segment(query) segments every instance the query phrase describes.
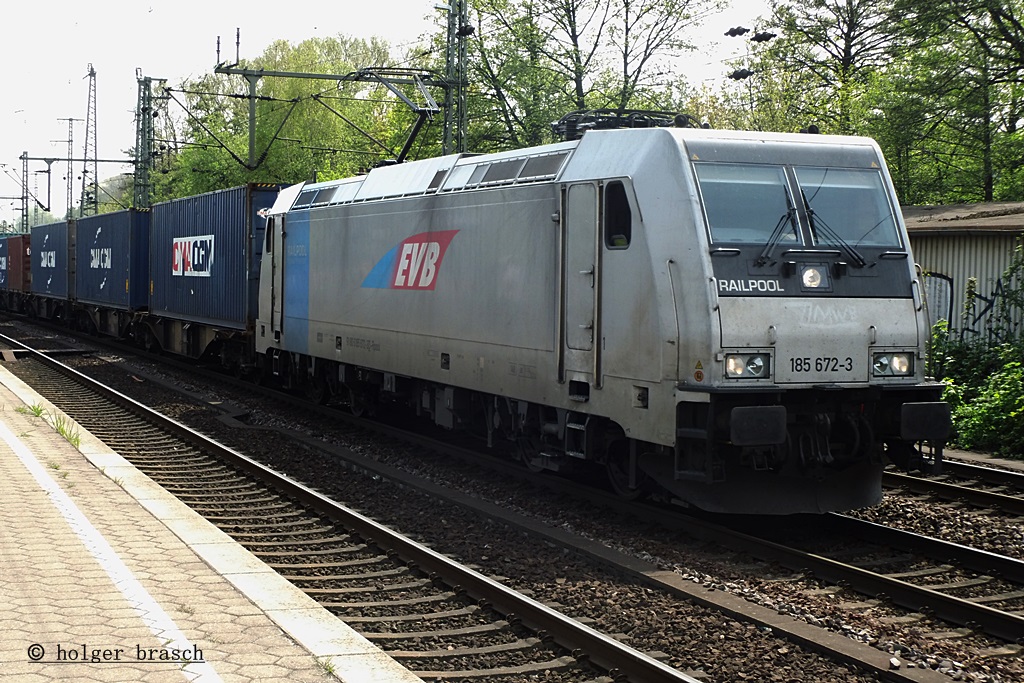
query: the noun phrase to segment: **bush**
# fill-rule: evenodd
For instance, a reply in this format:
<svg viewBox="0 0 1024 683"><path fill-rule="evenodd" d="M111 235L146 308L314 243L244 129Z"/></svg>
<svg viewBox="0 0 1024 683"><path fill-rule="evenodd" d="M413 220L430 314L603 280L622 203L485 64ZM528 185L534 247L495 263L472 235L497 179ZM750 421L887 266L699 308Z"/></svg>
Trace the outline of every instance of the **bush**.
<svg viewBox="0 0 1024 683"><path fill-rule="evenodd" d="M950 378L945 378L946 388L943 398L951 404L954 426L954 444L960 448L988 451L1004 456L1021 457L1024 452L1024 365L1018 360L1021 356L1018 349L1007 344L1001 350L1005 364L999 369L984 377L984 381L977 387L961 384Z"/></svg>
<svg viewBox="0 0 1024 683"><path fill-rule="evenodd" d="M953 430L950 444L961 448L988 451L1004 456L1024 459L1024 339L1018 323L1024 310L1024 251L1019 246L1015 251L1013 261L1001 277L1001 294L983 337L966 338L952 334L948 322L942 321L933 328L927 373L947 385L942 397L952 406ZM972 277L968 283L965 320L975 306L976 282Z"/></svg>

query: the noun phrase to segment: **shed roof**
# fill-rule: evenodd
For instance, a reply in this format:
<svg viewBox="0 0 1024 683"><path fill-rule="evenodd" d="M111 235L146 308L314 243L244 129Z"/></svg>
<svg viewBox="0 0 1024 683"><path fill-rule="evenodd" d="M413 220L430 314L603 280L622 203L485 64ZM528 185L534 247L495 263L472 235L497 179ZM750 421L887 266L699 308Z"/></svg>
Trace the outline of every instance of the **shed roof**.
<svg viewBox="0 0 1024 683"><path fill-rule="evenodd" d="M1024 233L1024 202L994 202L990 203L963 204L928 206L903 206L902 211L907 229L911 235L972 233Z"/></svg>

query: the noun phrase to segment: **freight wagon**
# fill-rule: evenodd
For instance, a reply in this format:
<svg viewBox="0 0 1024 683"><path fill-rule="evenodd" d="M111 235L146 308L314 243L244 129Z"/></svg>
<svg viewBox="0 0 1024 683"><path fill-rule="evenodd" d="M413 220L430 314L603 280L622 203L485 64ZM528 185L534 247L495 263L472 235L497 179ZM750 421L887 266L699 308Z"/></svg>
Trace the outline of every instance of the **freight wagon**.
<svg viewBox="0 0 1024 683"><path fill-rule="evenodd" d="M249 185L156 204L151 209L149 240L149 293L148 312L134 332L146 345L193 358L216 353L229 368L241 369L252 364L252 333L257 310L259 265L262 252L265 220L260 215L272 206L278 192L278 185Z"/></svg>
<svg viewBox="0 0 1024 683"><path fill-rule="evenodd" d="M75 250L76 221L71 220L63 222L31 227L31 243L33 247L30 261L32 274L31 285L32 296L28 300L27 307L34 316L54 320L70 320L75 296L76 255Z"/></svg>
<svg viewBox="0 0 1024 683"><path fill-rule="evenodd" d="M0 264L0 270L3 274L3 284L0 288L0 304L8 310L19 312L24 312L24 303L31 290L31 238L29 234L16 234L0 239L0 252L3 256L3 260Z"/></svg>
<svg viewBox="0 0 1024 683"><path fill-rule="evenodd" d="M130 209L80 218L77 222L76 253L76 309L80 317L79 324L102 334L119 337L128 335L137 313L148 309L149 235L149 212Z"/></svg>

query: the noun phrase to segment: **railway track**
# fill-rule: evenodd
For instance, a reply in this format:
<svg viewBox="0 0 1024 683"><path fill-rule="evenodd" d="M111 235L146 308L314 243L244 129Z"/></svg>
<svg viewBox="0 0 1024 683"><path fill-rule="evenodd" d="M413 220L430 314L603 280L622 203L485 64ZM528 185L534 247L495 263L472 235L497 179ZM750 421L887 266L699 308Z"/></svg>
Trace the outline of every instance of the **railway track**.
<svg viewBox="0 0 1024 683"><path fill-rule="evenodd" d="M882 484L890 488L899 489L918 495L931 496L941 500L961 502L977 507L996 510L1002 513L1024 517L1024 472L980 466L947 459L943 461L942 475L916 475L885 471Z"/></svg>
<svg viewBox="0 0 1024 683"><path fill-rule="evenodd" d="M847 586L867 596L878 597L911 611L923 613L959 626L977 630L1014 644L1024 640L1024 561L842 515L792 517L786 527L817 529L816 537L782 539L769 532L757 538L716 523L706 524L698 518L678 510L658 508L651 515L661 523L799 571L809 571L821 581ZM1024 482L1020 473L947 461L945 473L938 478L888 474L886 480L923 495L934 495L1012 514L1023 501L1005 493ZM559 479L556 486L606 507L619 508L625 514L637 514L635 507L598 491ZM411 437L423 445L470 459L478 456L472 449L448 442L439 442L416 435ZM510 476L539 480L514 464L492 463ZM411 438L405 430L378 424L375 428L393 437ZM819 539L849 539L835 550L822 546ZM983 482L992 489L970 489L973 482ZM550 478L542 475L539 479L550 484ZM946 478L956 478L957 484L948 483Z"/></svg>
<svg viewBox="0 0 1024 683"><path fill-rule="evenodd" d="M636 580L650 586L674 595L703 604L714 604L716 608L723 608L721 602L715 599L715 594L721 597L722 591L716 591L712 583L711 596L698 585L695 591L691 580L681 580L678 574L672 572L658 571L651 567L639 569L636 574ZM707 531L707 537L698 524L692 518L685 515L680 516L678 522L670 521L675 512L668 515L664 509L653 513L658 519L658 524L678 524L688 535L712 539L718 544L724 544L719 531ZM825 651L837 646L835 639L822 632L817 635L808 636L794 633L787 633L786 637L820 651ZM600 505L612 508L621 504L624 515L636 516L637 512L636 508L608 498L599 493L591 492L581 489L579 493L572 493L573 497L587 498L593 496L601 500ZM876 675L897 680L907 680L900 678L902 672L883 672L888 663L888 659L883 658L883 667L876 667ZM523 475L532 481L543 481L551 484L552 477L531 477L520 468L513 466L508 470L508 474ZM379 634L371 633L373 638L386 642L393 640L391 635L398 627L392 625L383 629ZM769 619L763 622L763 629L777 631L782 634L785 628ZM778 562L799 569L807 568L809 562L805 560L796 559L791 562ZM732 612L727 607L726 613L732 613L741 618L750 618L749 608L741 607ZM833 654L840 660L856 661L856 666L865 667L864 661L855 657ZM290 572L294 567L287 566L290 562L268 558L272 563L281 564L283 572ZM770 553L750 550L750 554L777 562ZM409 638L420 643L427 633L415 633ZM619 570L629 570L622 568L630 562L619 559L608 562L621 562ZM305 572L295 572L300 581L304 581L308 578ZM595 555L602 561L608 561L608 557L602 557L602 551L598 550ZM370 615L370 622L380 621L377 615ZM313 410L310 406L299 402L308 412ZM360 467L365 466L372 469L374 464L364 462ZM873 593L868 589L865 594L871 595L879 593L886 595L884 591ZM414 657L419 655L419 650L411 650ZM565 540L552 538L553 542L560 543ZM734 545L730 547L742 549L742 544ZM394 622L400 621L400 615L395 615ZM820 574L823 579L827 572L821 570ZM316 570L329 571L325 566ZM559 481L557 486L564 486L565 482ZM381 476L390 476L385 471ZM350 616L346 616L344 620L349 621ZM816 628L809 631L821 631ZM439 444L434 444L438 447L444 447ZM318 579L310 579L312 583ZM840 582L847 583L842 578ZM355 615L355 620L361 617ZM481 514L489 514L485 511Z"/></svg>
<svg viewBox="0 0 1024 683"><path fill-rule="evenodd" d="M542 672L546 681L601 682L619 681L692 683L696 680L478 572L398 534L296 482L161 415L40 354L31 354L17 365L17 374L38 392L160 484L234 538L422 678L433 681L458 680L519 681ZM14 339L0 337L10 349L21 347Z"/></svg>
<svg viewBox="0 0 1024 683"><path fill-rule="evenodd" d="M726 543L795 570L811 572L818 578L833 584L842 585L863 594L883 599L912 611L926 614L956 625L984 632L1011 643L1024 643L1024 562L1019 560L925 536L883 526L844 515L829 514L819 517L800 516L789 520L788 529L766 528L761 522L751 536L737 531L734 536L716 529Z"/></svg>

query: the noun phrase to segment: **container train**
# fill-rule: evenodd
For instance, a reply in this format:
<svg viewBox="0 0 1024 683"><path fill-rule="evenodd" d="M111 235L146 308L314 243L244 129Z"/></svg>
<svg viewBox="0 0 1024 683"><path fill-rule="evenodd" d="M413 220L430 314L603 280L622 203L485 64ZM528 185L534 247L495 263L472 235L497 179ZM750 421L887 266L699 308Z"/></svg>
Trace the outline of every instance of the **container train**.
<svg viewBox="0 0 1024 683"><path fill-rule="evenodd" d="M2 304L191 357L217 358L226 367L306 391L316 401L345 401L356 413L399 404L446 429L474 430L533 469L569 472L594 465L604 468L615 491L626 497L655 493L713 512L771 514L852 509L880 501L882 467L940 461L951 418L940 387L924 377L928 329L923 296L896 197L880 150L872 140L853 137L657 127L591 131L576 140L497 154L445 156L374 169L355 178L282 187L250 186L157 204L148 212L126 211L33 229L31 236L10 237L0 247ZM27 286L19 259L31 252L32 279Z"/></svg>

